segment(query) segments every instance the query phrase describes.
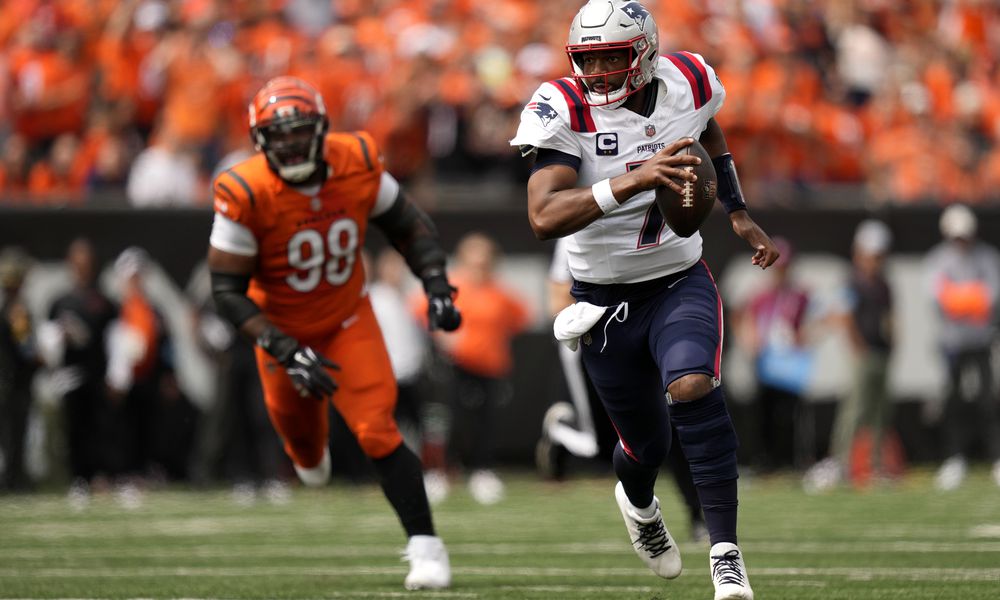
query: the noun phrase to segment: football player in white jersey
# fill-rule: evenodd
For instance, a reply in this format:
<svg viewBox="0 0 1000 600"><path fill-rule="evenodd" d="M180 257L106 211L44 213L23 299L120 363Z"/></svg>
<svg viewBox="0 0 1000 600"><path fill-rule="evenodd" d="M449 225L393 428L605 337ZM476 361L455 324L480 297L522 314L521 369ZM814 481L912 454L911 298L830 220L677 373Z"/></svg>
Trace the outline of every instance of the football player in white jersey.
<svg viewBox="0 0 1000 600"><path fill-rule="evenodd" d="M574 16L567 47L573 76L541 84L522 113L520 127L511 144L536 160L527 188L529 221L537 237L547 239L569 236L567 243L575 304L561 313L554 326L557 338L572 345L582 340L583 361L620 436L613 463L619 480L614 493L637 553L656 574L672 579L681 573L681 556L663 521L654 492L655 478L671 444L671 421L692 470L711 538L710 563L716 600L751 600L753 596L737 537L736 437L721 388L722 304L712 276L701 257L701 236L677 237L666 227L654 199L654 188L663 184L681 193L680 181L695 180L682 166L697 163L697 157L674 154L697 138L713 158L719 181L718 199L728 212L734 231L753 247L752 263L766 269L779 257L773 241L750 219L722 130L714 119L726 95L713 69L697 54L681 51L660 57L656 24L647 9L635 1L591 0Z"/></svg>

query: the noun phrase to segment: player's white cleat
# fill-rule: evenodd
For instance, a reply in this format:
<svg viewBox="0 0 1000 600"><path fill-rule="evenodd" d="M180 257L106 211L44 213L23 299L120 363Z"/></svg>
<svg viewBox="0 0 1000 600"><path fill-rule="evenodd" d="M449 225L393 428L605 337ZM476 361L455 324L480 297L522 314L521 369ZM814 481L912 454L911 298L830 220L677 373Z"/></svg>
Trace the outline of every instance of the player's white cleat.
<svg viewBox="0 0 1000 600"><path fill-rule="evenodd" d="M658 501L654 496L655 512L651 517L644 518L639 515L636 508L630 502L624 491L622 483L618 482L615 489L615 497L625 522L630 538L637 554L652 571L661 577L669 579L677 578L682 570L682 561L678 547L664 524Z"/></svg>
<svg viewBox="0 0 1000 600"><path fill-rule="evenodd" d="M443 589L450 586L451 578L450 564L447 551L441 539L437 536L415 535L410 538L402 559L410 562L410 570L405 579L404 585L407 590L435 589Z"/></svg>
<svg viewBox="0 0 1000 600"><path fill-rule="evenodd" d="M294 464L294 468L299 478L305 486L314 487L320 487L325 485L329 482L331 471L331 458L328 447L326 448L319 464L311 468L307 468Z"/></svg>
<svg viewBox="0 0 1000 600"><path fill-rule="evenodd" d="M737 545L725 541L712 546L710 553L710 568L715 591L714 600L753 600L753 592L750 586L746 569L741 551Z"/></svg>
<svg viewBox="0 0 1000 600"><path fill-rule="evenodd" d="M947 459L943 462L936 475L935 480L935 487L940 491L953 491L959 488L965 479L967 472L967 464L965 459L960 455L955 455Z"/></svg>

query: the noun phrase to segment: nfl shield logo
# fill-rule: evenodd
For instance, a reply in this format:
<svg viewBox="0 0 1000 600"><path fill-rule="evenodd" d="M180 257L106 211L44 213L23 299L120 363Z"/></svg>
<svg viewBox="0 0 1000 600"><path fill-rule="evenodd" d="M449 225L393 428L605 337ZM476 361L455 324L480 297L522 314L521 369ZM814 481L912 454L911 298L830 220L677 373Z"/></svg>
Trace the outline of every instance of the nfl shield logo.
<svg viewBox="0 0 1000 600"><path fill-rule="evenodd" d="M647 124L645 127L645 134L647 137L651 137L655 135L656 131L655 127L651 124Z"/></svg>
<svg viewBox="0 0 1000 600"><path fill-rule="evenodd" d="M310 207L314 212L318 211L322 208L322 204L321 200L317 197L312 197L310 201Z"/></svg>

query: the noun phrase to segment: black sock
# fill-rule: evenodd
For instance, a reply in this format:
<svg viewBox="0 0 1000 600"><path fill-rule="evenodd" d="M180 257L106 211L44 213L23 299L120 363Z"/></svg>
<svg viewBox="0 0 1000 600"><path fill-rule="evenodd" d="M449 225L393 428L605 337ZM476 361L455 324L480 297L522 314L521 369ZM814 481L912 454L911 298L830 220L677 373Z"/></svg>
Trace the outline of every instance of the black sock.
<svg viewBox="0 0 1000 600"><path fill-rule="evenodd" d="M402 443L394 451L385 457L373 460L384 494L396 512L408 537L416 535L435 535L429 503L424 489L421 463L415 454Z"/></svg>
<svg viewBox="0 0 1000 600"><path fill-rule="evenodd" d="M710 541L713 545L722 542L737 543L737 515L738 503L737 480L732 480L721 484L696 486L701 502L705 523L710 535Z"/></svg>
<svg viewBox="0 0 1000 600"><path fill-rule="evenodd" d="M619 442L615 448L613 456L614 471L623 485L624 490L631 504L637 508L645 508L653 504L654 487L659 468L643 466L627 455Z"/></svg>

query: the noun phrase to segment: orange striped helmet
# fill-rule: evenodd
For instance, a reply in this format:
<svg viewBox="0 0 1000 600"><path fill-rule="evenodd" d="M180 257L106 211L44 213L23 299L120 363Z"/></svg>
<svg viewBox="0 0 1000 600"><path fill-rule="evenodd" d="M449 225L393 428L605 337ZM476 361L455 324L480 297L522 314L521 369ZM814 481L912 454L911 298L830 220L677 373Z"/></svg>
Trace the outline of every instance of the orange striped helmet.
<svg viewBox="0 0 1000 600"><path fill-rule="evenodd" d="M288 76L282 76L270 80L257 93L249 105L249 123L251 137L257 149L264 153L271 168L283 179L293 183L305 181L313 174L322 160L322 144L329 125L326 110L321 96L315 88L301 79Z"/></svg>

